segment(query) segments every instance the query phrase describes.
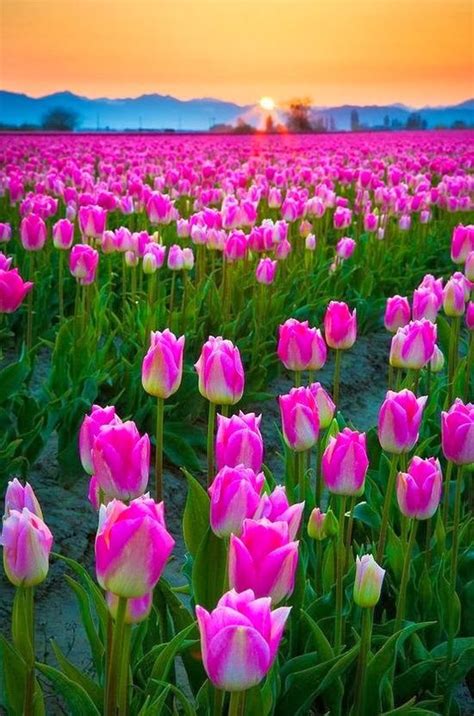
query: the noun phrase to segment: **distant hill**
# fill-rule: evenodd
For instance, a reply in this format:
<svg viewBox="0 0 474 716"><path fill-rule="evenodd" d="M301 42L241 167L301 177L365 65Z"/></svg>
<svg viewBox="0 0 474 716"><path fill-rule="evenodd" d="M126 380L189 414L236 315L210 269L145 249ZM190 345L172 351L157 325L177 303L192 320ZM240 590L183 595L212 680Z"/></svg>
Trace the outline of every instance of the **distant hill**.
<svg viewBox="0 0 474 716"><path fill-rule="evenodd" d="M91 99L66 91L35 98L20 93L0 91L0 124L18 126L24 124L39 125L48 110L59 107L75 111L79 118L79 127L84 130L107 129L119 130L156 129L192 130L207 130L213 124L234 124L240 116L251 117L250 121L257 122L261 120L260 113L252 111L254 107L209 98L195 99L184 101L168 95L148 94L133 98L111 99L103 98ZM351 113L356 109L361 124L368 127L383 126L385 117L391 122L405 124L409 115L415 111L426 121L428 127L450 126L455 122L462 122L469 126L474 126L474 98L456 105L437 107L427 107L416 110L401 104L364 106L346 105L334 107L313 107L313 116L323 117L329 122L331 117L337 130L349 130L351 125Z"/></svg>

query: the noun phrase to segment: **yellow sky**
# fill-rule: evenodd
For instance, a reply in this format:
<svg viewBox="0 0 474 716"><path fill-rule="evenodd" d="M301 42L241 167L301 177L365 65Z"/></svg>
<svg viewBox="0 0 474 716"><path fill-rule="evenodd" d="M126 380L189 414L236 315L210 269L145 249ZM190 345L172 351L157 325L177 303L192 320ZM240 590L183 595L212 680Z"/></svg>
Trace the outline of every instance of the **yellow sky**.
<svg viewBox="0 0 474 716"><path fill-rule="evenodd" d="M208 96L251 103L268 94L280 102L299 95L309 96L315 104L403 102L414 105L455 102L474 96L474 0L0 0L0 87L37 96L64 89L91 96L134 96L148 92L168 93L184 98Z"/></svg>

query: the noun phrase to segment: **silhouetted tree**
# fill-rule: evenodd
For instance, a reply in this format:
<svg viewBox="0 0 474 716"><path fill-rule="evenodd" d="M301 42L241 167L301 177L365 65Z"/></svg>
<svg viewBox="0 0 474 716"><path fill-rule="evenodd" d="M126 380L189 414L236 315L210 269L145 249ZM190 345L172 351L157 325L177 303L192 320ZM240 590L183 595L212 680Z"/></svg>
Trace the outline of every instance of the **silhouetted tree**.
<svg viewBox="0 0 474 716"><path fill-rule="evenodd" d="M311 100L308 98L304 98L300 99L296 99L290 102L286 123L287 127L290 132L311 132L313 129L310 118L311 114Z"/></svg>
<svg viewBox="0 0 474 716"><path fill-rule="evenodd" d="M237 123L234 129L233 128L233 133L238 134L252 134L256 132L255 128L251 125L245 122L242 118L238 118Z"/></svg>
<svg viewBox="0 0 474 716"><path fill-rule="evenodd" d="M358 110L353 109L351 112L350 119L351 131L358 131L360 128L360 124L359 115L357 111Z"/></svg>
<svg viewBox="0 0 474 716"><path fill-rule="evenodd" d="M412 130L421 130L426 129L427 125L426 120L423 120L420 114L416 113L411 113L408 117L406 123L406 128Z"/></svg>
<svg viewBox="0 0 474 716"><path fill-rule="evenodd" d="M270 114L269 114L266 119L265 124L265 131L268 133L274 133L275 131L275 127L272 115Z"/></svg>
<svg viewBox="0 0 474 716"><path fill-rule="evenodd" d="M43 117L42 122L42 128L46 130L61 131L74 131L78 123L78 116L75 111L60 107L56 107L47 111Z"/></svg>

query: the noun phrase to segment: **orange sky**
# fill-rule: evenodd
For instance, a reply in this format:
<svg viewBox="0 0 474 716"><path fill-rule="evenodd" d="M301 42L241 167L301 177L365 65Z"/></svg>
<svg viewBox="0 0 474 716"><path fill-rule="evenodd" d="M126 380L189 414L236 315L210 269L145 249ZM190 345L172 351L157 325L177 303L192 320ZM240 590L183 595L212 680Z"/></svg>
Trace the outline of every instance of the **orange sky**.
<svg viewBox="0 0 474 716"><path fill-rule="evenodd" d="M268 94L280 102L299 95L309 96L315 104L404 102L416 106L460 101L474 95L474 37L473 0L0 0L0 87L37 96L65 88L92 97L134 96L148 92L168 93L183 98L210 96L246 103Z"/></svg>

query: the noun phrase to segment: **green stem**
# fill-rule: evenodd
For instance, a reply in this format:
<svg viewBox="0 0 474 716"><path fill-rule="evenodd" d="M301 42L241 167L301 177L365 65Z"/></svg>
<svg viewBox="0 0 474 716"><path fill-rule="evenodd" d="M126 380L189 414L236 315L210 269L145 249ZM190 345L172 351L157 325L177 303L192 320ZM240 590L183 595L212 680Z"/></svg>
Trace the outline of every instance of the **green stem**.
<svg viewBox="0 0 474 716"><path fill-rule="evenodd" d="M390 472L385 497L382 516L382 519L376 556L376 562L381 565L383 557L389 518L390 511L395 485L397 470L398 458L398 454L392 454L391 459Z"/></svg>
<svg viewBox="0 0 474 716"><path fill-rule="evenodd" d="M446 529L447 527L449 515L449 502L450 484L453 467L453 463L450 461L448 461L445 477L443 491L443 514L442 512L444 528Z"/></svg>
<svg viewBox="0 0 474 716"><path fill-rule="evenodd" d="M210 402L209 405L208 426L207 437L207 450L208 472L208 486L210 486L214 478L214 431L216 411L216 404Z"/></svg>
<svg viewBox="0 0 474 716"><path fill-rule="evenodd" d="M300 493L299 498L303 502L306 498L306 490L305 471L305 467L307 451L302 451L300 452L296 452L297 478Z"/></svg>
<svg viewBox="0 0 474 716"><path fill-rule="evenodd" d="M225 691L218 689L214 687L213 711L212 712L213 716L222 716L222 712L224 703L225 695Z"/></svg>
<svg viewBox="0 0 474 716"><path fill-rule="evenodd" d="M58 297L59 305L59 317L61 323L64 316L64 250L59 250L59 262L58 281L59 299Z"/></svg>
<svg viewBox="0 0 474 716"><path fill-rule="evenodd" d="M367 716L365 711L366 671L367 664L370 651L372 634L372 624L373 608L363 608L362 613L361 638L357 669L353 716Z"/></svg>
<svg viewBox="0 0 474 716"><path fill-rule="evenodd" d="M455 630L455 625L454 621L455 613L454 609L456 594L456 585L459 544L459 528L461 508L461 501L463 465L459 465L457 474L452 538L450 576L450 583L448 607L448 634L447 645L446 668L446 673L449 674L453 658ZM444 713L449 714L452 695L449 689L445 702Z"/></svg>
<svg viewBox="0 0 474 716"><path fill-rule="evenodd" d="M353 530L354 514L353 514L356 503L357 498L354 494L351 498L349 508L349 518L346 537L345 548L345 555L344 570L347 571L349 566L349 559L351 551L352 533Z"/></svg>
<svg viewBox="0 0 474 716"><path fill-rule="evenodd" d="M333 388L333 400L336 406L337 410L339 406L340 375L342 354L341 350L336 350L335 363L334 375Z"/></svg>
<svg viewBox="0 0 474 716"><path fill-rule="evenodd" d="M316 544L316 553L315 576L315 591L318 598L322 593L322 564L323 554L322 541L317 539Z"/></svg>
<svg viewBox="0 0 474 716"><path fill-rule="evenodd" d="M32 291L31 289L28 294L27 305L27 320L26 343L27 349L30 350L32 346L33 332L33 301L34 287ZM30 252L30 265L29 269L30 277L30 281L35 282L35 267L34 252Z"/></svg>
<svg viewBox="0 0 474 716"><path fill-rule="evenodd" d="M120 679L121 653L127 603L127 598L119 597L112 642L112 647L110 657L110 662L108 668L106 687L105 710L105 716L116 716L118 698L120 691Z"/></svg>
<svg viewBox="0 0 474 716"><path fill-rule="evenodd" d="M156 442L155 465L155 487L156 501L161 502L163 498L163 434L164 412L164 399L158 397L157 400L156 425Z"/></svg>
<svg viewBox="0 0 474 716"><path fill-rule="evenodd" d="M130 672L130 655L131 633L131 624L124 624L121 653L120 674L119 685L118 712L119 716L127 716L128 708L129 670Z"/></svg>
<svg viewBox="0 0 474 716"><path fill-rule="evenodd" d="M295 387L300 387L301 385L301 371L297 370L295 372L294 370L294 375Z"/></svg>
<svg viewBox="0 0 474 716"><path fill-rule="evenodd" d="M457 316L453 318L451 330L451 337L449 353L448 378L448 388L447 407L450 407L453 400L455 378L458 354L458 346L460 325L461 317Z"/></svg>
<svg viewBox="0 0 474 716"><path fill-rule="evenodd" d="M230 701L229 705L228 716L244 716L245 710L245 705L246 691L236 691L230 693Z"/></svg>
<svg viewBox="0 0 474 716"><path fill-rule="evenodd" d="M470 380L472 371L472 367L474 363L474 331L471 330L469 334L468 343L468 347L466 367L466 371L464 391L464 402L468 402L470 384Z"/></svg>
<svg viewBox="0 0 474 716"><path fill-rule="evenodd" d="M416 539L416 535L418 524L418 520L414 519L412 521L409 541L405 554L402 574L398 599L394 632L395 633L399 631L405 616L406 598L407 589L409 581L412 553Z"/></svg>
<svg viewBox="0 0 474 716"><path fill-rule="evenodd" d="M342 621L343 599L343 589L344 567L345 556L344 541L344 534L346 503L346 495L339 495L339 523L337 545L337 562L336 585L336 606L335 623L334 652L336 656L340 653L342 641Z"/></svg>
<svg viewBox="0 0 474 716"><path fill-rule="evenodd" d="M315 498L316 506L321 507L321 503L323 487L323 481L322 477L321 466L323 451L324 446L326 441L327 431L325 431L320 433L317 444L317 457L316 466L315 489Z"/></svg>
<svg viewBox="0 0 474 716"><path fill-rule="evenodd" d="M25 687L23 705L23 712L24 716L32 716L34 712L35 672L35 645L34 622L34 589L31 587L18 587L16 597L18 610L15 609L15 613L14 622L22 621L24 625L21 629L18 623L14 624L14 643L25 661L26 669Z"/></svg>
<svg viewBox="0 0 474 716"><path fill-rule="evenodd" d="M176 271L172 271L171 286L170 294L169 313L169 325L171 328L172 316L174 308L175 293L176 275Z"/></svg>

